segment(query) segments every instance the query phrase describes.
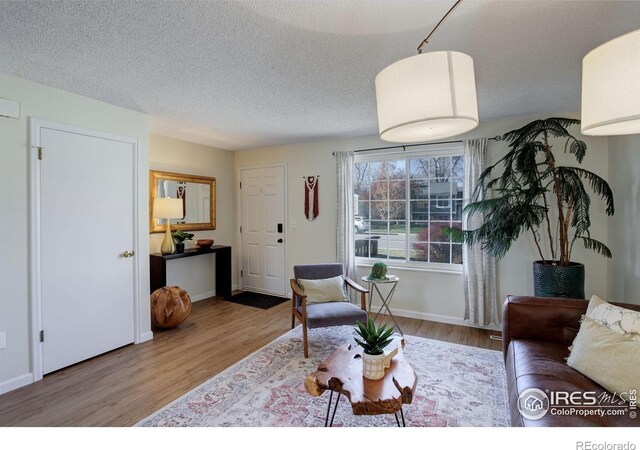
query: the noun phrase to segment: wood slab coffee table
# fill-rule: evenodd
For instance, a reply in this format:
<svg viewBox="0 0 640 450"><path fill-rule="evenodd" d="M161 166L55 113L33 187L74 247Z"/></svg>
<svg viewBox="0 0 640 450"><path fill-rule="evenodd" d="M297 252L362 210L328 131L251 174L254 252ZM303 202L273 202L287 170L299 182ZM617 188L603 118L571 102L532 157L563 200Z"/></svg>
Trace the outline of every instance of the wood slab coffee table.
<svg viewBox="0 0 640 450"><path fill-rule="evenodd" d="M402 404L411 404L417 382L417 376L414 370L406 360L403 353L404 339L396 336L389 347L398 346L398 352L391 361L390 367L386 369L384 377L379 380L370 380L363 377L362 356L362 348L355 344L343 344L328 358L320 365L317 371L307 376L304 383L306 392L315 397L322 395L325 390L330 390L329 403L325 420L325 426L331 426L336 413L341 395L345 395L350 401L354 415L365 415L394 414L399 427L400 423L397 413L400 412L403 427L405 423ZM333 392L339 394L329 423L331 409Z"/></svg>

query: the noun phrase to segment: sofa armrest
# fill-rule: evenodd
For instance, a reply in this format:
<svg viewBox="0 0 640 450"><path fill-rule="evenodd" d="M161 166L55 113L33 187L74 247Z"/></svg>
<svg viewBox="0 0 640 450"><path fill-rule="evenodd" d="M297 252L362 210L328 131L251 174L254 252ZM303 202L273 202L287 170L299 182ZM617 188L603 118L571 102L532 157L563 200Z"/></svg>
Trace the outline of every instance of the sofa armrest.
<svg viewBox="0 0 640 450"><path fill-rule="evenodd" d="M506 361L507 353L511 339L529 339L556 343L567 347L571 345L580 327L580 319L586 312L588 301L575 299L508 296L503 305L503 353Z"/></svg>

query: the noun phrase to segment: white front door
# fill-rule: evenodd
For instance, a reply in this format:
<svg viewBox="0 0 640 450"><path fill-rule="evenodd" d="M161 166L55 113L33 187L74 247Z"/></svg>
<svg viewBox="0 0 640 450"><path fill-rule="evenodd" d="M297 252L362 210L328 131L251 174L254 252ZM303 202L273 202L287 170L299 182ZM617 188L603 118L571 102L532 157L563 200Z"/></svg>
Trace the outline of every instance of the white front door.
<svg viewBox="0 0 640 450"><path fill-rule="evenodd" d="M42 329L45 333L42 348L42 367L45 374L133 342L134 338L134 258L147 256L124 257L124 252L134 249L134 173L135 144L74 132L42 126L39 132L39 144L43 149L39 163L40 296Z"/></svg>
<svg viewBox="0 0 640 450"><path fill-rule="evenodd" d="M270 167L268 168L245 169L241 171L241 197L242 285L243 289L252 291L269 293L284 296L286 292L285 241L285 174L284 167Z"/></svg>

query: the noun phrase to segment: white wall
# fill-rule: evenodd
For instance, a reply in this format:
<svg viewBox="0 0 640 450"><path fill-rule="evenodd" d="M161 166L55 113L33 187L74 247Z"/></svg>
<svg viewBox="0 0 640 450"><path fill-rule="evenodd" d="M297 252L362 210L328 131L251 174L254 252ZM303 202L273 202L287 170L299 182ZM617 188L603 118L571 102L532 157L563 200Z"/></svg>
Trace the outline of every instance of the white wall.
<svg viewBox="0 0 640 450"><path fill-rule="evenodd" d="M140 269L140 288L141 332L145 338L151 338L148 289L149 268L146 254L148 247L148 223L146 206L148 202L148 115L132 111L28 81L0 74L0 98L21 102L21 116L20 120L0 118L0 212L0 307L0 331L6 331L7 348L0 350L0 391L12 389L30 381L30 357L28 245L28 220L27 117L32 116L53 121L129 136L138 139L140 156L138 198L140 209L138 234L142 251ZM69 245L85 245L70 238Z"/></svg>
<svg viewBox="0 0 640 450"><path fill-rule="evenodd" d="M235 249L234 245L236 222L234 188L234 152L227 151L153 134L150 137L150 169L211 177L216 177L216 230L194 231L193 241L185 241L187 248L195 247L196 239L214 239L214 245L232 245L233 285L237 285L237 274L235 268ZM215 285L215 257L210 254L196 257L167 261L167 285L179 285L188 292L194 302L214 295ZM150 252L158 252L165 233L151 233L150 238Z"/></svg>
<svg viewBox="0 0 640 450"><path fill-rule="evenodd" d="M609 295L612 300L640 304L640 143L640 135L609 137L609 167L610 183L615 196L616 204L616 213L609 221L608 232L609 236L608 243L614 255L608 266L609 286Z"/></svg>
<svg viewBox="0 0 640 450"><path fill-rule="evenodd" d="M337 139L236 152L236 168L287 162L289 197L288 203L289 221L297 221L297 229L289 229L289 277L295 264L336 261L336 200L337 196L335 159L332 152L391 145L375 136L364 137ZM464 316L462 274L411 270L392 267L391 271L401 277L393 302L394 308L399 314L413 317L438 320L453 323L461 323ZM500 305L508 294L533 294L532 261L539 259L531 238L527 236L520 239L505 258L498 265L498 301ZM585 263L587 272L586 290L587 296L593 293L607 295L606 259L576 247L573 260ZM606 178L608 173L607 138L584 137L589 150L582 166ZM315 221L310 222L305 219L303 209L303 176L320 175L320 215ZM458 138L491 137L502 134L543 116L537 116L483 123L475 130ZM591 230L594 237L607 241L607 220L604 214L604 204L594 199L592 217L593 224ZM504 142L489 141L489 159L496 161L508 148ZM360 267L358 276L367 275L369 267ZM565 160L560 149L558 156L560 163Z"/></svg>

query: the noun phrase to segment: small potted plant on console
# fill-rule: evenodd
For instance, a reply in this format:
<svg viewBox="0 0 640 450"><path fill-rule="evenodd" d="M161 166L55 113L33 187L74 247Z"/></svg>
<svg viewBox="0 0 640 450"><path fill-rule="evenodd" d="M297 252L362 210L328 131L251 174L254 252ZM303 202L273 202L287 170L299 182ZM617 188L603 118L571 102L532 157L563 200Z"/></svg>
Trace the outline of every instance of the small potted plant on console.
<svg viewBox="0 0 640 450"><path fill-rule="evenodd" d="M183 253L185 249L185 240L190 240L194 237L194 233L185 233L177 227L176 230L171 234L176 244L176 253Z"/></svg>

